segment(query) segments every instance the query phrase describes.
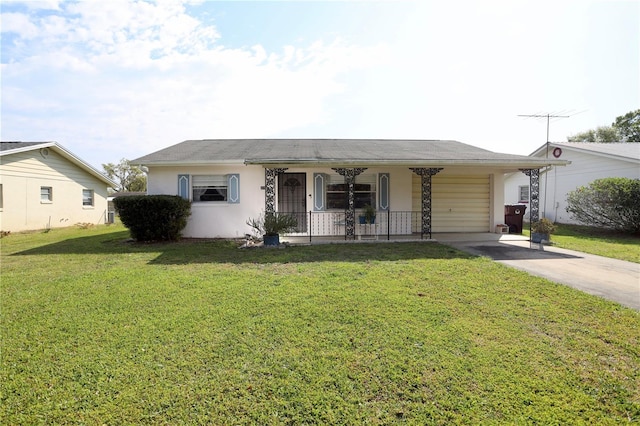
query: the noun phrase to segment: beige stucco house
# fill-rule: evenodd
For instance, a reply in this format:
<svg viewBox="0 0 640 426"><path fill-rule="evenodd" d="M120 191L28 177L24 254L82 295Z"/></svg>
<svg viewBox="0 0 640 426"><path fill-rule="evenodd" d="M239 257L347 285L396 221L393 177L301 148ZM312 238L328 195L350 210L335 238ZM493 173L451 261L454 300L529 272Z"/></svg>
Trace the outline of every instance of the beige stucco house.
<svg viewBox="0 0 640 426"><path fill-rule="evenodd" d="M292 236L333 236L351 239L366 235L384 236L411 235L431 237L431 232L494 232L497 225L504 223L504 173L523 171L531 175L536 184L538 170L551 165L564 165L566 161L496 153L455 141L427 140L288 139L226 139L222 140L189 140L131 161L148 168L148 193L178 195L192 201L192 214L183 235L189 237L241 237L251 231L245 221L266 212L294 214L298 219L298 228ZM359 218L368 204L376 210L375 224L361 224Z"/></svg>
<svg viewBox="0 0 640 426"><path fill-rule="evenodd" d="M55 142L0 142L0 230L12 232L70 226L80 223L102 224L106 222L108 188L117 186L110 179L63 147Z"/></svg>

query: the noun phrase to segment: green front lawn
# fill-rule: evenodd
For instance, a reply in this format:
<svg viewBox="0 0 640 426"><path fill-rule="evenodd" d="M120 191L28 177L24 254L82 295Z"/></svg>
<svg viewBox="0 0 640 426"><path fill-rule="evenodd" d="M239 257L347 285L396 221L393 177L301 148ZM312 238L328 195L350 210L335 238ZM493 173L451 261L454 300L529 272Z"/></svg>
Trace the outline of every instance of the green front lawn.
<svg viewBox="0 0 640 426"><path fill-rule="evenodd" d="M128 232L114 226L82 230L72 229L9 236L2 239L0 424L385 424L401 422L412 424L486 423L539 424L616 424L640 422L640 317L639 312L435 243L361 244L239 250L234 243L222 241L196 241L167 244L138 244L127 242Z"/></svg>
<svg viewBox="0 0 640 426"><path fill-rule="evenodd" d="M552 234L551 239L555 246L567 249L623 260L640 263L640 235L633 235L591 227L576 225L556 224L557 230ZM529 236L528 225L524 226L528 229L523 233Z"/></svg>

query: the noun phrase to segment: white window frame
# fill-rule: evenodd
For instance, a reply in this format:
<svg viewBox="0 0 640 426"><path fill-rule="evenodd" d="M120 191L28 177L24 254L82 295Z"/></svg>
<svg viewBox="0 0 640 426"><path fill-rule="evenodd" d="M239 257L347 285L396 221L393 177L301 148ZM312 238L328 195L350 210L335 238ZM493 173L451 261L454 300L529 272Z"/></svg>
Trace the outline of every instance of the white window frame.
<svg viewBox="0 0 640 426"><path fill-rule="evenodd" d="M92 189L82 189L82 202L83 208L91 208L95 206L95 191ZM86 200L90 200L90 204L85 203L85 199ZM91 196L87 197L87 192Z"/></svg>
<svg viewBox="0 0 640 426"><path fill-rule="evenodd" d="M529 203L530 197L530 192L529 185L522 185L518 186L518 197L519 203ZM526 191L526 196L525 194Z"/></svg>
<svg viewBox="0 0 640 426"><path fill-rule="evenodd" d="M51 186L41 186L40 189L40 202L44 204L48 204L53 202L53 191Z"/></svg>
<svg viewBox="0 0 640 426"><path fill-rule="evenodd" d="M227 203L229 199L229 194L228 179L227 175L191 175L191 195L193 203Z"/></svg>

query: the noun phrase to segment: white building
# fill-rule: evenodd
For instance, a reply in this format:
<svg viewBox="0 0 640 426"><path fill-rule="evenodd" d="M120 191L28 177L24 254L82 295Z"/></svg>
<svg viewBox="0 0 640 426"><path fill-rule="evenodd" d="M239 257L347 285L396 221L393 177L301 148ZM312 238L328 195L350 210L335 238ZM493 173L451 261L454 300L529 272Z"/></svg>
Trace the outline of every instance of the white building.
<svg viewBox="0 0 640 426"><path fill-rule="evenodd" d="M0 230L12 232L71 226L77 223L85 223L98 224L105 223L107 215L107 190L117 185L95 169L55 142L0 142Z"/></svg>
<svg viewBox="0 0 640 426"><path fill-rule="evenodd" d="M131 161L148 168L148 194L179 195L192 201L192 214L183 233L188 237L241 237L250 232L246 222L248 218L255 218L265 211L294 214L298 219L297 235L354 237L372 230L359 226L358 219L366 204L375 208L377 217L374 232L381 235L406 235L431 236L431 232L493 232L498 224L504 223L504 174L521 170L532 170L536 177L539 169L566 164L561 160L496 153L455 141L421 140L286 139L239 139L235 140L192 140L184 142Z"/></svg>
<svg viewBox="0 0 640 426"><path fill-rule="evenodd" d="M545 217L555 222L568 224L575 223L566 209L567 205L566 201L568 193L582 186L587 186L596 179L614 177L640 179L640 143L601 143L553 142L542 146L531 154L531 158L568 160L570 164L563 167L551 166L540 171L540 217ZM529 178L518 172L505 176L505 203L510 204L529 204ZM528 219L529 208L525 215Z"/></svg>

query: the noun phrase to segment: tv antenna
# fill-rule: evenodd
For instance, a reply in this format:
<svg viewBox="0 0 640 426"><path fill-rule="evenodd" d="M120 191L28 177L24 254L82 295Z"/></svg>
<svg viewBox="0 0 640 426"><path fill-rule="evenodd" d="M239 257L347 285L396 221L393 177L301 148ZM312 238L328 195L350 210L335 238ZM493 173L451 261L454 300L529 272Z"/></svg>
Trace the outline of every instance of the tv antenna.
<svg viewBox="0 0 640 426"><path fill-rule="evenodd" d="M551 119L557 119L568 118L577 114L578 114L584 111L572 113L572 111L563 111L551 113L550 112L544 113L528 114L524 115L518 115L519 117L539 119L546 119L546 141L545 158L548 159L549 155L549 143L550 145L549 135L550 123ZM548 178L545 172L545 182L543 208L543 215L546 214L547 196L547 186Z"/></svg>
<svg viewBox="0 0 640 426"><path fill-rule="evenodd" d="M549 143L549 137L550 119L553 118L568 118L572 115L559 115L563 113L556 114L558 113L550 113L542 114L538 113L536 114L518 115L519 117L532 118L536 118L540 119L542 118L546 118L546 143Z"/></svg>

